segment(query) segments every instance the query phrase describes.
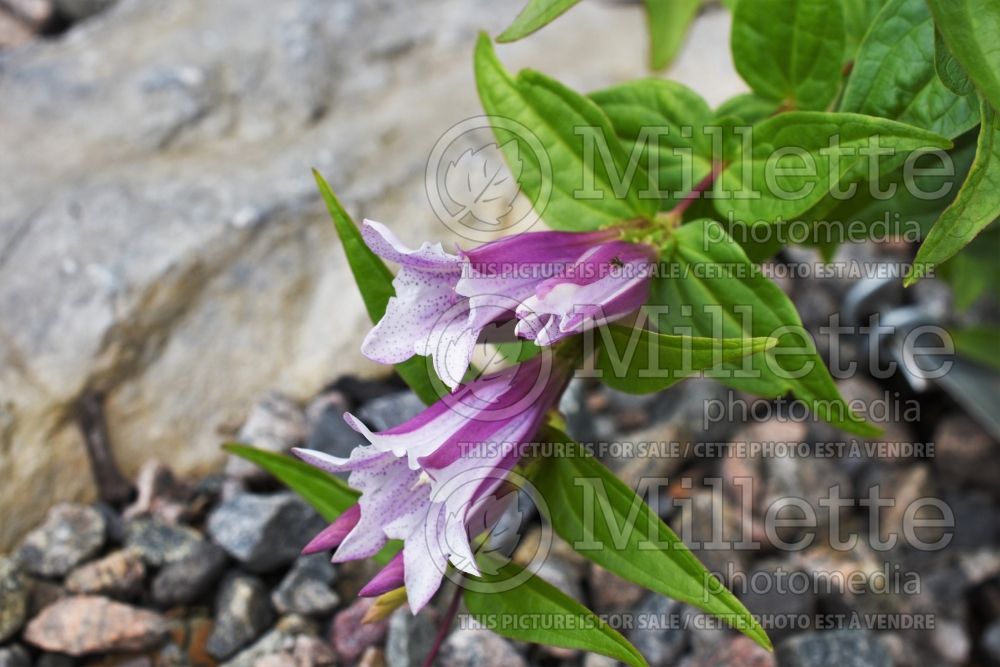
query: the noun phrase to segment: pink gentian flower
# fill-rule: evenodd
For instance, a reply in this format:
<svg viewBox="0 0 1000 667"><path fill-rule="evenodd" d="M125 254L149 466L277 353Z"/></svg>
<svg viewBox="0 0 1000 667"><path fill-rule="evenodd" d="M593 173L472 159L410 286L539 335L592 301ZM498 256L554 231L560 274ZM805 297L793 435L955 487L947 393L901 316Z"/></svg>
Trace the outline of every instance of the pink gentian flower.
<svg viewBox="0 0 1000 667"><path fill-rule="evenodd" d="M477 534L483 527L483 513L496 517L487 507L507 473L520 459L520 445L534 437L544 418L565 387L572 368L556 356L546 354L464 385L414 418L389 430L374 433L349 413L344 417L370 444L358 446L347 460L316 451L297 448L294 453L308 463L329 472L350 471L349 484L362 493L358 503L322 532L304 550L310 553L335 548L334 563L372 557L390 540L402 540L404 549L362 590L362 595L376 596L405 584L410 608L415 613L428 603L439 587L449 562L461 572L479 575L470 541L470 525Z"/></svg>
<svg viewBox="0 0 1000 667"><path fill-rule="evenodd" d="M657 254L650 246L618 240L618 230L586 232L539 232L514 235L458 254L447 253L440 244L423 243L417 251L408 248L384 225L366 219L361 232L368 246L381 257L401 267L393 282L397 294L389 301L385 315L367 335L361 351L370 358L384 364L401 363L415 354L431 357L437 375L451 388L457 387L469 365L475 345L484 327L518 318L516 334L543 347L597 325L625 316L645 303Z"/></svg>

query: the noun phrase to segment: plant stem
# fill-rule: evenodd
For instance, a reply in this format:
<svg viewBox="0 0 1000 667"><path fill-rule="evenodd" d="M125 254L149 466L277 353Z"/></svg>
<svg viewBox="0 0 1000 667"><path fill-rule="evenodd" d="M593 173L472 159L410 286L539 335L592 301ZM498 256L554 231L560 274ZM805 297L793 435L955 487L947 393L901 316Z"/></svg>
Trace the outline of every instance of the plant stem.
<svg viewBox="0 0 1000 667"><path fill-rule="evenodd" d="M423 663L423 667L432 667L435 660L446 637L454 619L457 613L462 591L462 585L456 585L456 589L453 597L443 617L433 644L428 654Z"/></svg>
<svg viewBox="0 0 1000 667"><path fill-rule="evenodd" d="M712 170L688 193L681 200L668 214L673 219L680 220L687 209L706 191L712 186L723 170L724 164L720 160L713 163Z"/></svg>

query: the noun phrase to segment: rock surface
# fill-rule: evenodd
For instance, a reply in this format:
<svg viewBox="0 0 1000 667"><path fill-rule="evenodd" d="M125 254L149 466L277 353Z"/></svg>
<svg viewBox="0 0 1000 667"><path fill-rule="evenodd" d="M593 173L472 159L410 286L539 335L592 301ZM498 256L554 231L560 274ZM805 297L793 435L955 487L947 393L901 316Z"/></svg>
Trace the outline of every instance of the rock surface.
<svg viewBox="0 0 1000 667"><path fill-rule="evenodd" d="M259 637L271 624L274 614L269 601L266 586L257 578L249 575L233 574L222 585L216 604L215 626L206 644L207 653L218 660L227 658Z"/></svg>
<svg viewBox="0 0 1000 667"><path fill-rule="evenodd" d="M0 494L0 549L13 545L55 500L93 498L80 434L70 417L84 390L102 391L117 459L129 479L149 456L168 460L181 475L221 464L219 444L257 396L270 387L303 399L340 372L372 370L358 349L369 323L308 170L312 165L324 172L351 212L392 223L409 244L424 238L449 239L425 202L424 169L434 141L459 120L481 113L472 79L471 54L478 30L496 34L512 20L519 8L482 0L343 0L295 0L263 4L247 0L124 1L77 25L61 40L39 41L0 56L0 257L0 467L6 474ZM594 1L580 4L553 28L500 51L509 68L538 67L585 90L647 74L642 7ZM699 88L713 104L744 88L733 71L726 48L687 49L672 73ZM718 41L728 32L728 14L716 9L700 19L691 42Z"/></svg>
<svg viewBox="0 0 1000 667"><path fill-rule="evenodd" d="M272 495L240 494L223 503L208 518L208 530L213 539L248 569L254 572L267 572L292 562L305 546L325 525L321 518L302 500L293 493L286 492Z"/></svg>
<svg viewBox="0 0 1000 667"><path fill-rule="evenodd" d="M4 643L18 632L26 619L28 608L29 591L27 578L21 570L18 564L8 558L0 557L0 644Z"/></svg>
<svg viewBox="0 0 1000 667"><path fill-rule="evenodd" d="M445 642L439 660L442 667L527 667L528 664L511 643L488 630L479 628L466 628L453 631Z"/></svg>
<svg viewBox="0 0 1000 667"><path fill-rule="evenodd" d="M0 667L31 667L31 658L27 651L21 645L15 645L0 647Z"/></svg>
<svg viewBox="0 0 1000 667"><path fill-rule="evenodd" d="M179 604L185 604L195 601L213 587L223 573L229 559L224 550L215 544L205 541L198 544L190 553L179 559L164 565L156 575L152 583L152 597L154 602L161 607L168 607Z"/></svg>
<svg viewBox="0 0 1000 667"><path fill-rule="evenodd" d="M18 552L18 556L27 571L43 577L54 577L64 575L77 565L98 552L104 544L106 528L103 516L93 508L65 503L56 506L49 513L44 524L31 532L23 542Z"/></svg>
<svg viewBox="0 0 1000 667"><path fill-rule="evenodd" d="M405 605L390 616L386 640L385 654L387 663L396 667L419 667L423 664L433 645L437 628L426 613L414 616Z"/></svg>
<svg viewBox="0 0 1000 667"><path fill-rule="evenodd" d="M283 452L303 442L308 435L308 425L305 414L300 406L288 397L276 392L268 392L253 407L237 435L237 441L273 452ZM227 461L225 469L227 474L248 480L267 476L260 467L232 454Z"/></svg>
<svg viewBox="0 0 1000 667"><path fill-rule="evenodd" d="M156 520L138 519L128 523L125 530L125 542L128 547L139 553L147 564L156 568L183 559L197 552L204 539L198 532L188 527L171 525Z"/></svg>
<svg viewBox="0 0 1000 667"><path fill-rule="evenodd" d="M370 598L358 598L350 606L336 614L330 629L331 640L340 659L345 663L349 664L358 660L368 648L380 643L386 635L388 626L388 619L384 619L370 623L362 623L363 618L374 601Z"/></svg>
<svg viewBox="0 0 1000 667"><path fill-rule="evenodd" d="M778 646L776 652L777 661L780 667L892 667L892 660L886 648L875 636L868 632L848 630L811 633L796 636L785 641Z"/></svg>
<svg viewBox="0 0 1000 667"><path fill-rule="evenodd" d="M69 592L79 594L101 594L113 597L131 597L141 590L146 574L146 569L141 554L136 550L126 549L114 552L99 560L83 565L72 571L66 579L66 587Z"/></svg>
<svg viewBox="0 0 1000 667"><path fill-rule="evenodd" d="M139 651L155 647L163 640L169 630L166 620L159 614L120 603L98 596L77 596L62 599L43 610L41 614L32 620L25 629L24 636L26 641L44 650L76 656L113 651Z"/></svg>
<svg viewBox="0 0 1000 667"><path fill-rule="evenodd" d="M272 595L272 603L279 613L292 613L306 615L323 615L333 611L341 599L331 588L337 575L326 553L299 557Z"/></svg>
<svg viewBox="0 0 1000 667"><path fill-rule="evenodd" d="M336 664L336 655L332 647L317 636L316 629L302 618L294 615L281 619L275 628L266 634L253 644L223 664L226 667L315 667Z"/></svg>

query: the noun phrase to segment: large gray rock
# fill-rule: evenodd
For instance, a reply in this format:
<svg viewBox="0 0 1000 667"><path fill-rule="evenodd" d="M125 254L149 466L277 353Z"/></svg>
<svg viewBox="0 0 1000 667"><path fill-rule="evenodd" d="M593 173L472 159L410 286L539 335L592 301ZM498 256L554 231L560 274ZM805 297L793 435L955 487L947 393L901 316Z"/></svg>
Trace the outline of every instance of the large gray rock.
<svg viewBox="0 0 1000 667"><path fill-rule="evenodd" d="M295 613L307 616L314 615L321 616L333 611L340 601L339 596L333 591L332 586L336 578L336 572L326 553L300 556L273 593L271 599L276 610L283 614Z"/></svg>
<svg viewBox="0 0 1000 667"><path fill-rule="evenodd" d="M214 541L251 571L261 573L269 572L293 562L307 543L326 525L322 518L298 496L289 492L266 495L245 493L237 495L223 503L210 514L207 524L208 531Z"/></svg>
<svg viewBox="0 0 1000 667"><path fill-rule="evenodd" d="M165 608L175 605L191 603L209 591L216 583L225 570L228 560L226 553L222 548L208 541L201 541L186 555L163 566L153 580L151 589L153 601L158 605Z"/></svg>
<svg viewBox="0 0 1000 667"><path fill-rule="evenodd" d="M123 0L57 39L41 41L0 55L0 294L0 468L6 472L0 495L0 549L10 545L57 499L86 499L94 495L72 406L85 389L106 392L109 429L119 463L130 478L150 456L168 460L179 475L219 465L224 455L218 446L257 395L270 387L302 399L338 373L372 371L357 348L369 324L308 169L321 169L352 212L393 223L410 244L427 237L449 240L426 202L423 173L432 145L452 124L481 112L472 77L471 52L479 29L498 34L519 8L486 0L291 0L263 4L252 0ZM569 13L558 24L500 52L511 69L533 65L586 90L645 74L644 15L640 6L588 1ZM727 14L714 10L700 20L674 74L696 85L714 104L742 88L721 44L728 33Z"/></svg>
<svg viewBox="0 0 1000 667"><path fill-rule="evenodd" d="M41 577L62 577L77 565L97 554L105 543L106 535L106 524L102 515L95 509L81 505L63 503L53 508L48 514L44 523L27 535L18 552L18 558L26 570Z"/></svg>
<svg viewBox="0 0 1000 667"><path fill-rule="evenodd" d="M219 661L229 657L258 638L271 624L275 615L269 601L267 590L262 581L255 577L237 573L229 576L223 583L216 602L215 624L206 644L206 652Z"/></svg>

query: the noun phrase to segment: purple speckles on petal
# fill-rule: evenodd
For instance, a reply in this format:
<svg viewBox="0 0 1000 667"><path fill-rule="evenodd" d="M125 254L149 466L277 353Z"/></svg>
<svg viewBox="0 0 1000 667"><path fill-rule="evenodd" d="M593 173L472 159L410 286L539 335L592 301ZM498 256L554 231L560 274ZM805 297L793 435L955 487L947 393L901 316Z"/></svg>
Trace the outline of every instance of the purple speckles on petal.
<svg viewBox="0 0 1000 667"><path fill-rule="evenodd" d="M496 520L500 513L483 511L484 501L500 487L521 454L517 445L533 437L546 413L558 398L571 373L572 367L540 357L471 382L403 424L382 432L373 432L348 412L345 421L372 444L357 447L346 460L306 449L294 450L298 457L326 471L351 470L349 484L361 493L357 507L358 519L344 519L344 525L336 530L329 528L313 541L318 545L331 546L339 540L334 563L373 556L390 540L402 540L404 552L365 587L365 594L376 595L405 583L410 607L415 613L433 598L450 564L468 574L478 574L470 536L491 528L482 522Z"/></svg>

